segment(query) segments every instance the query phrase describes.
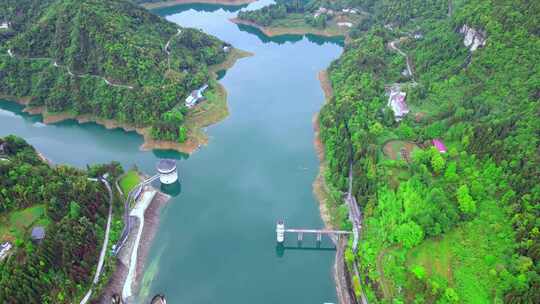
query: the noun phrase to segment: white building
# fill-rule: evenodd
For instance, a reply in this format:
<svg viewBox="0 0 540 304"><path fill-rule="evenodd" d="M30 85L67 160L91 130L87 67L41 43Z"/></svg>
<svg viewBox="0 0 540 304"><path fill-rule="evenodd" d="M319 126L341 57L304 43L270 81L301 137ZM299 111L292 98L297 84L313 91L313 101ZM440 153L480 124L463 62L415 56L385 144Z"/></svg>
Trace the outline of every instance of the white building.
<svg viewBox="0 0 540 304"><path fill-rule="evenodd" d="M350 22L338 22L337 25L341 27L346 27L350 28L354 25Z"/></svg>
<svg viewBox="0 0 540 304"><path fill-rule="evenodd" d="M12 247L12 244L9 242L4 242L4 243L0 245L0 260L4 259L7 255L9 251Z"/></svg>
<svg viewBox="0 0 540 304"><path fill-rule="evenodd" d="M5 22L2 22L0 25L0 29L9 29L9 23Z"/></svg>
<svg viewBox="0 0 540 304"><path fill-rule="evenodd" d="M185 105L189 108L191 108L204 99L203 93L208 87L208 85L204 85L204 86L197 90L192 91L192 92L185 100Z"/></svg>
<svg viewBox="0 0 540 304"><path fill-rule="evenodd" d="M409 109L407 103L405 102L406 94L405 92L397 91L392 91L389 98L388 102L388 106L393 110L395 118L396 121L400 121L402 119L409 113Z"/></svg>
<svg viewBox="0 0 540 304"><path fill-rule="evenodd" d="M276 225L276 239L278 243L283 243L285 240L285 225L283 221L281 220L279 220Z"/></svg>
<svg viewBox="0 0 540 304"><path fill-rule="evenodd" d="M157 170L160 175L160 182L164 184L172 184L178 181L178 177L176 161L172 159L163 159L158 162L157 166Z"/></svg>
<svg viewBox="0 0 540 304"><path fill-rule="evenodd" d="M346 8L342 9L343 14L344 13L355 14L357 13L357 10L352 8Z"/></svg>

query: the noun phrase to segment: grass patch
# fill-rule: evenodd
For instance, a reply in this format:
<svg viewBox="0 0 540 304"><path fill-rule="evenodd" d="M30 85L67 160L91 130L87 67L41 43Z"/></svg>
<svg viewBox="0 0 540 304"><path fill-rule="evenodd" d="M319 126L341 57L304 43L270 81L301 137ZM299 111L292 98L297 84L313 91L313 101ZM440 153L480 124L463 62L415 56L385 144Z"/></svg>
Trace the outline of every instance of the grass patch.
<svg viewBox="0 0 540 304"><path fill-rule="evenodd" d="M391 159L396 160L404 160L401 152L402 148L410 157L415 150L420 149L416 144L408 141L394 140L389 140L383 147L383 151L385 155Z"/></svg>
<svg viewBox="0 0 540 304"><path fill-rule="evenodd" d="M122 178L119 183L125 197L127 197L128 193L140 182L140 178L137 171L135 170L131 170L125 174Z"/></svg>
<svg viewBox="0 0 540 304"><path fill-rule="evenodd" d="M386 262L394 260L384 266L385 272L393 284L386 284L385 288L390 288L390 294L397 294L399 286L407 293L406 298L412 301L419 290L418 281L413 280L411 270L416 266L422 266L425 270L427 281L439 281L443 279L449 287L453 288L457 293L461 303L491 303L501 301L506 288L502 284L503 278L508 270L505 266L511 258L514 237L511 225L504 210L495 202L486 201L480 207L479 213L476 218L471 221L463 223L441 237L429 239L411 250L405 256L404 269L399 266L399 261L403 255L402 249L396 247L388 252Z"/></svg>
<svg viewBox="0 0 540 304"><path fill-rule="evenodd" d="M32 225L41 225L46 226L49 222L45 215L45 204L40 204L32 207L21 210L14 211L0 217L0 241L13 241L18 238L23 238L25 234Z"/></svg>

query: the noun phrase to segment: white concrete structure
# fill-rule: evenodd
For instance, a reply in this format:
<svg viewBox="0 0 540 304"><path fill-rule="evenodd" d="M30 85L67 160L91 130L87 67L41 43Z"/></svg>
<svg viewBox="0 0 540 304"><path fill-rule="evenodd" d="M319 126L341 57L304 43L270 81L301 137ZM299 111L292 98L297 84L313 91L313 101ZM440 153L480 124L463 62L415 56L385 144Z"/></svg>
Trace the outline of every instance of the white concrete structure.
<svg viewBox="0 0 540 304"><path fill-rule="evenodd" d="M276 229L277 242L279 243L283 243L285 239L285 226L284 222L280 220L280 221L277 222Z"/></svg>
<svg viewBox="0 0 540 304"><path fill-rule="evenodd" d="M10 23L4 22L0 24L0 29L9 29L9 24Z"/></svg>
<svg viewBox="0 0 540 304"><path fill-rule="evenodd" d="M171 159L164 159L160 160L157 166L157 170L160 176L160 182L164 184L171 184L175 183L178 179L178 175L177 170L176 161Z"/></svg>
<svg viewBox="0 0 540 304"><path fill-rule="evenodd" d="M0 245L0 260L4 259L5 258L12 247L12 244L10 242L6 242Z"/></svg>

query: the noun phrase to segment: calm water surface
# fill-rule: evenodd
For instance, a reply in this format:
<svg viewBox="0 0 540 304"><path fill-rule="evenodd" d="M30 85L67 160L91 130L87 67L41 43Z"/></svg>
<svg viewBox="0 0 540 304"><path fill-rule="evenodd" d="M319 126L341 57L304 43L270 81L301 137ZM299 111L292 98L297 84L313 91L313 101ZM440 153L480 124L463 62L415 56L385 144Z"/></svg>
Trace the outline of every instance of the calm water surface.
<svg viewBox="0 0 540 304"><path fill-rule="evenodd" d="M209 128L210 144L189 157L176 152L164 151L143 152L139 150L143 138L134 133L107 129L92 123L79 125L72 121L44 126L39 116L30 116L21 112L21 107L11 102L0 101L0 136L15 134L23 137L53 161L83 167L87 164L119 160L126 168L135 164L146 173L153 173L157 158L170 157L179 159L182 181L181 190L162 211L160 227L151 249L139 297L141 303L151 294L164 293L170 303L273 303L320 303L337 301L331 271L335 251L307 249L316 245L314 239L306 238L302 249L277 250L274 231L276 219L285 219L288 225L300 227L322 227L317 203L312 194L312 184L319 168L313 145L312 117L323 105L323 94L316 75L341 53L340 43L315 37L287 36L270 39L252 28L238 26L228 21L243 7L226 8L204 5L192 5L162 9L155 12L178 24L202 29L239 48L255 53L253 57L242 59L220 79L229 94L230 118ZM252 9L268 3L263 0L248 7ZM297 247L297 242L291 238L286 247ZM332 247L327 240L321 247Z"/></svg>

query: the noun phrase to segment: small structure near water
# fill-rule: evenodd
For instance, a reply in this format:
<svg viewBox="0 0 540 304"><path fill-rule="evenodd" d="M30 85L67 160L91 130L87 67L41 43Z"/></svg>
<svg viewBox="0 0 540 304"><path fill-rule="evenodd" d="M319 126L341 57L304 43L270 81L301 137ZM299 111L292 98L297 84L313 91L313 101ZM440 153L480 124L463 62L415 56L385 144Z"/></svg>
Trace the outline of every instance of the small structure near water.
<svg viewBox="0 0 540 304"><path fill-rule="evenodd" d="M166 299L164 295L159 295L154 296L151 301L151 304L167 304Z"/></svg>
<svg viewBox="0 0 540 304"><path fill-rule="evenodd" d="M280 219L277 223L276 227L277 241L279 243L283 243L285 239L285 226L283 221L281 220Z"/></svg>
<svg viewBox="0 0 540 304"><path fill-rule="evenodd" d="M208 85L206 84L197 90L192 91L192 93L187 97L185 101L185 105L189 108L191 108L201 101L204 100L204 96L203 95L204 91L208 88Z"/></svg>
<svg viewBox="0 0 540 304"><path fill-rule="evenodd" d="M172 159L163 159L158 162L158 163L156 168L159 174L160 182L168 185L177 182L178 178L177 168L176 161Z"/></svg>
<svg viewBox="0 0 540 304"><path fill-rule="evenodd" d="M305 234L312 234L316 235L317 244L322 241L322 236L326 235L333 239L333 241L335 237L338 241L341 236L346 235L353 234L349 231L338 230L316 229L286 229L285 224L283 220L278 220L276 224L276 239L277 243L282 245L285 241L285 233L296 233L298 238L298 242L302 242Z"/></svg>

